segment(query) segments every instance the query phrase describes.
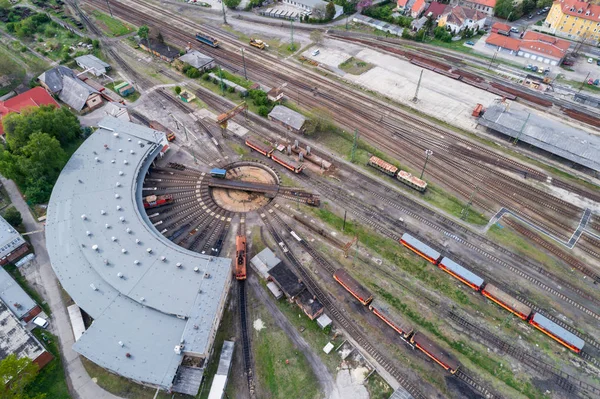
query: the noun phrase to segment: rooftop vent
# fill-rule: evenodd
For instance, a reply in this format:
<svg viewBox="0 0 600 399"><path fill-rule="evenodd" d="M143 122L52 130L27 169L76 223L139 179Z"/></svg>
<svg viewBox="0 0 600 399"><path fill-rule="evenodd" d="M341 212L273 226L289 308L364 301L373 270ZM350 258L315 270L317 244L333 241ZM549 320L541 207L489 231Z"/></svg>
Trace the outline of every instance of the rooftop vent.
<svg viewBox="0 0 600 399"><path fill-rule="evenodd" d="M124 164L127 165L128 165L128 161L126 160L124 160Z"/></svg>
<svg viewBox="0 0 600 399"><path fill-rule="evenodd" d="M145 300L145 297L141 297L140 300L142 302L146 301Z"/></svg>
<svg viewBox="0 0 600 399"><path fill-rule="evenodd" d="M141 140L139 142L138 140L138 145L142 145L143 144Z"/></svg>
<svg viewBox="0 0 600 399"><path fill-rule="evenodd" d="M123 208L119 205L116 206L117 211L119 211Z"/></svg>
<svg viewBox="0 0 600 399"><path fill-rule="evenodd" d="M199 328L199 326L195 324L194 323L193 329L198 330Z"/></svg>
<svg viewBox="0 0 600 399"><path fill-rule="evenodd" d="M152 253L152 249L151 248L147 248L147 251L149 254Z"/></svg>
<svg viewBox="0 0 600 399"><path fill-rule="evenodd" d="M98 251L98 245L93 245L92 248L94 251Z"/></svg>
<svg viewBox="0 0 600 399"><path fill-rule="evenodd" d="M126 232L129 234L131 234L132 230L130 228L126 228Z"/></svg>
<svg viewBox="0 0 600 399"><path fill-rule="evenodd" d="M130 154L135 154L135 151L134 150L130 150Z"/></svg>
<svg viewBox="0 0 600 399"><path fill-rule="evenodd" d="M103 210L100 211L101 215L105 215L107 213Z"/></svg>
<svg viewBox="0 0 600 399"><path fill-rule="evenodd" d="M103 262L105 265L109 265L109 263L108 259L104 259Z"/></svg>
<svg viewBox="0 0 600 399"><path fill-rule="evenodd" d="M132 141L131 138L128 138L128 142L131 142Z"/></svg>
<svg viewBox="0 0 600 399"><path fill-rule="evenodd" d="M112 135L115 137L119 137L119 133L116 132Z"/></svg>
<svg viewBox="0 0 600 399"><path fill-rule="evenodd" d="M119 148L118 152L122 152L124 150L120 149Z"/></svg>
<svg viewBox="0 0 600 399"><path fill-rule="evenodd" d="M99 157L95 157L95 161L97 162L101 162L100 161Z"/></svg>
<svg viewBox="0 0 600 399"><path fill-rule="evenodd" d="M161 256L161 258L160 258L162 262L165 262L166 261L166 257L165 256Z"/></svg>
<svg viewBox="0 0 600 399"><path fill-rule="evenodd" d="M128 253L126 252L128 251L124 248L122 248L121 252L124 254Z"/></svg>
<svg viewBox="0 0 600 399"><path fill-rule="evenodd" d="M122 216L118 219L123 223L125 222L125 218Z"/></svg>
<svg viewBox="0 0 600 399"><path fill-rule="evenodd" d="M120 187L121 185L121 183L120 182L116 182L116 187Z"/></svg>
<svg viewBox="0 0 600 399"><path fill-rule="evenodd" d="M109 148L107 144L104 144L105 151L106 150L110 149Z"/></svg>
<svg viewBox="0 0 600 399"><path fill-rule="evenodd" d="M98 291L98 289L93 283L91 285L90 283L90 287L93 289L91 290Z"/></svg>
<svg viewBox="0 0 600 399"><path fill-rule="evenodd" d="M182 263L181 262L177 262L176 265L176 267L181 268L182 267Z"/></svg>
<svg viewBox="0 0 600 399"><path fill-rule="evenodd" d="M112 235L111 240L114 242L118 241L117 240L117 238L113 236Z"/></svg>
<svg viewBox="0 0 600 399"><path fill-rule="evenodd" d="M131 358L131 354L130 353L126 353L126 355L124 355L128 358Z"/></svg>
<svg viewBox="0 0 600 399"><path fill-rule="evenodd" d="M113 160L112 158L111 163L114 164L115 162L114 158Z"/></svg>
<svg viewBox="0 0 600 399"><path fill-rule="evenodd" d="M119 176L123 176L124 172L123 171L119 171Z"/></svg>
<svg viewBox="0 0 600 399"><path fill-rule="evenodd" d="M109 224L105 224L105 228L108 229L110 229L110 225Z"/></svg>
<svg viewBox="0 0 600 399"><path fill-rule="evenodd" d="M198 273L199 271L199 267L194 267L193 271L194 269L194 272Z"/></svg>
<svg viewBox="0 0 600 399"><path fill-rule="evenodd" d="M122 347L124 346L124 343L122 341L118 341L119 346Z"/></svg>
<svg viewBox="0 0 600 399"><path fill-rule="evenodd" d="M90 231L86 231L86 235L89 236L91 236L91 232Z"/></svg>
<svg viewBox="0 0 600 399"><path fill-rule="evenodd" d="M136 244L140 244L141 241L138 239L135 240Z"/></svg>
<svg viewBox="0 0 600 399"><path fill-rule="evenodd" d="M122 279L124 277L122 273L120 271L118 274L117 272L117 277L121 278Z"/></svg>
<svg viewBox="0 0 600 399"><path fill-rule="evenodd" d="M210 276L210 273L205 273L204 276L204 278L208 278L206 279L210 278L211 274Z"/></svg>
<svg viewBox="0 0 600 399"><path fill-rule="evenodd" d="M86 220L87 218L88 217L84 214L82 214L81 217L81 219Z"/></svg>
<svg viewBox="0 0 600 399"><path fill-rule="evenodd" d="M137 265L141 264L140 263L140 261L138 260L134 260L134 264Z"/></svg>

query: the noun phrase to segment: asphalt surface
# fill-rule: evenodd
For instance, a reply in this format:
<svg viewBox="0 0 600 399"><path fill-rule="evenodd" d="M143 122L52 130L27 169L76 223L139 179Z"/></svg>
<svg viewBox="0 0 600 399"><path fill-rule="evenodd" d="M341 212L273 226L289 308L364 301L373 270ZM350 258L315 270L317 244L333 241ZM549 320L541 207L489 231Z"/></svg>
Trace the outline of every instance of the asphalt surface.
<svg viewBox="0 0 600 399"><path fill-rule="evenodd" d="M30 283L39 291L50 307L52 314L50 320L49 330L59 338L60 347L63 357L63 362L71 395L76 399L121 399L107 392L94 383L84 368L79 354L72 349L74 338L68 314L62 298L58 282L50 263L46 247L45 233L34 233L29 236L36 255L35 259L27 265L22 267L21 271ZM34 219L27 205L13 181L0 176L0 180L5 187L14 206L21 213L26 231L34 231L43 229L43 224Z"/></svg>

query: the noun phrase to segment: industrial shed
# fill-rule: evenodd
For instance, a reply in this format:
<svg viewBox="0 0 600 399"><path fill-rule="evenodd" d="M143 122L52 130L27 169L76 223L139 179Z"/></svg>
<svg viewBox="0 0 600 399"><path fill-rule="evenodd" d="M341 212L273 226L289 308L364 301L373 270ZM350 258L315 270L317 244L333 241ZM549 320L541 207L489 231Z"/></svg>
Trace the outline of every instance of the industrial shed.
<svg viewBox="0 0 600 399"><path fill-rule="evenodd" d="M47 246L52 266L62 285L78 306L93 318L94 322L74 344L73 349L95 363L123 377L168 391L176 389L175 383L185 377L177 374L184 359L202 365L210 353L231 283L230 259L209 256L189 251L170 242L153 227L143 209L142 198L143 177L166 143L165 133L107 116L99 122L99 128L75 152L63 170L55 186L49 203L46 227ZM197 389L201 379L194 378ZM190 391L190 384L186 382L186 393Z"/></svg>
<svg viewBox="0 0 600 399"><path fill-rule="evenodd" d="M513 103L508 110L505 104L495 104L487 108L483 116L478 119L479 124L492 130L509 136L575 163L600 173L600 137L558 122L549 120L534 113L528 111Z"/></svg>
<svg viewBox="0 0 600 399"><path fill-rule="evenodd" d="M0 265L4 265L18 259L26 253L30 249L24 239L4 218L0 216Z"/></svg>
<svg viewBox="0 0 600 399"><path fill-rule="evenodd" d="M41 312L41 308L33 300L10 275L4 268L0 267L0 301L4 303L20 321L28 322Z"/></svg>
<svg viewBox="0 0 600 399"><path fill-rule="evenodd" d="M271 279L277 284L287 297L291 299L295 299L305 288L304 284L300 280L284 263L280 263L268 271Z"/></svg>
<svg viewBox="0 0 600 399"><path fill-rule="evenodd" d="M290 130L296 133L304 133L304 126L306 119L303 115L284 106L280 105L276 105L273 109L268 115L268 119L277 123L289 130Z"/></svg>
<svg viewBox="0 0 600 399"><path fill-rule="evenodd" d="M96 76L101 76L107 72L111 68L109 64L101 60L95 56L90 54L86 54L75 58L77 65L84 70L88 70Z"/></svg>

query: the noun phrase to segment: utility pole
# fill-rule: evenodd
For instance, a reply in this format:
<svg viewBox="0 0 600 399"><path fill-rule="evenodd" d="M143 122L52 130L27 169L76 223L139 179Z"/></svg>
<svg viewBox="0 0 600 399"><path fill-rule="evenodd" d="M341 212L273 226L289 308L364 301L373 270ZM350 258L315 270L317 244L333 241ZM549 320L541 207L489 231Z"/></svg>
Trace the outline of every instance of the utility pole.
<svg viewBox="0 0 600 399"><path fill-rule="evenodd" d="M423 68L420 73L420 75L417 86L414 98L411 100L416 103L418 100L418 94L420 86L423 73Z"/></svg>
<svg viewBox="0 0 600 399"><path fill-rule="evenodd" d="M219 74L221 86L222 95L224 96L225 92L224 88L224 84L222 74L222 70L219 64Z"/></svg>
<svg viewBox="0 0 600 399"><path fill-rule="evenodd" d="M349 14L348 16L347 14L346 19L345 29L348 30L348 22Z"/></svg>
<svg viewBox="0 0 600 399"><path fill-rule="evenodd" d="M578 94L582 89L583 87L586 83L589 77L590 73L589 71L586 77L583 81L578 91Z"/></svg>
<svg viewBox="0 0 600 399"><path fill-rule="evenodd" d="M526 120L522 126L518 134L513 143L515 145L516 145L520 137L523 132L526 125L531 115L529 112Z"/></svg>
<svg viewBox="0 0 600 399"><path fill-rule="evenodd" d="M227 25L226 14L226 12L223 0L221 0L222 8L223 15L224 25Z"/></svg>
<svg viewBox="0 0 600 399"><path fill-rule="evenodd" d="M295 49L294 45L293 30L293 19L290 20L291 28L291 50L294 51Z"/></svg>
<svg viewBox="0 0 600 399"><path fill-rule="evenodd" d="M487 71L488 69L489 71L491 67L493 62L495 61L497 56L498 52L495 52L488 65Z"/></svg>
<svg viewBox="0 0 600 399"><path fill-rule="evenodd" d="M466 207L462 209L461 214L461 218L462 220L466 220L468 216L469 211L472 204L475 196L478 190L478 184L474 189L470 196L469 200Z"/></svg>
<svg viewBox="0 0 600 399"><path fill-rule="evenodd" d="M245 80L248 80L246 70L245 57L244 53L244 49L245 48L241 47L241 51L243 62L244 76Z"/></svg>
<svg viewBox="0 0 600 399"><path fill-rule="evenodd" d="M345 209L344 214L343 227L343 231L345 231L346 220L347 212Z"/></svg>
<svg viewBox="0 0 600 399"><path fill-rule="evenodd" d="M112 18L113 16L113 15L109 2L109 0L106 0L106 3L111 16Z"/></svg>
<svg viewBox="0 0 600 399"><path fill-rule="evenodd" d="M358 129L355 129L355 131L353 145L351 153L351 162L353 163L355 162L355 158L357 146L358 134Z"/></svg>
<svg viewBox="0 0 600 399"><path fill-rule="evenodd" d="M420 177L420 179L422 179L425 171L429 156L433 154L433 151L426 149L425 152L426 158Z"/></svg>

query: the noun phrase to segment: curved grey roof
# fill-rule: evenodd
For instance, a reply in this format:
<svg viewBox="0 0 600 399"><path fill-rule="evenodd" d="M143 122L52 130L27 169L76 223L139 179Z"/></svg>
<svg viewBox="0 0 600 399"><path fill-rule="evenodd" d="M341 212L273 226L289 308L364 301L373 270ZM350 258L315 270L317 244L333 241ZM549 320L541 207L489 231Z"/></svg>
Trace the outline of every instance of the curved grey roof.
<svg viewBox="0 0 600 399"><path fill-rule="evenodd" d="M94 323L74 345L74 349L96 363L125 377L170 389L182 356L175 353L175 346L183 343L182 352L206 356L214 338L231 278L231 260L224 258L216 258L189 251L170 242L156 231L143 211L141 189L145 173L166 142L164 133L107 116L99 124L100 128L85 141L65 166L53 190L48 210L46 229L47 245L52 265L62 285L80 307L94 318Z"/></svg>

